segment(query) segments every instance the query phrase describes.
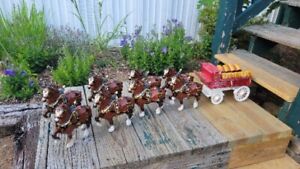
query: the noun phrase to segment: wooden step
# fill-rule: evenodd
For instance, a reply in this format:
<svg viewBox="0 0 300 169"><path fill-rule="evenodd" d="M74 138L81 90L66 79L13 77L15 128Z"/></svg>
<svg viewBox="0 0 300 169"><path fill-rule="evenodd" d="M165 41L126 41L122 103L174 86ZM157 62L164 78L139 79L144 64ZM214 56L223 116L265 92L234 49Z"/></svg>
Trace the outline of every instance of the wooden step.
<svg viewBox="0 0 300 169"><path fill-rule="evenodd" d="M239 169L298 169L300 168L299 164L288 156L287 155L284 157L267 161L255 164L242 167L236 168Z"/></svg>
<svg viewBox="0 0 300 169"><path fill-rule="evenodd" d="M299 138L296 136L294 136L290 143L288 148L287 150L287 154L293 158L296 162L300 163L300 138Z"/></svg>
<svg viewBox="0 0 300 169"><path fill-rule="evenodd" d="M65 148L66 137L64 137L56 144L50 135L49 135L53 128L54 124L46 120L42 119L41 123L38 149L36 158L35 169L50 168L148 168L227 168L230 152L230 150L227 139L199 112L193 109L187 109L182 112L177 112L177 107L166 103L164 110L159 116L155 114L156 103L146 106L146 116L141 119L137 113L132 119L132 126L126 126L125 121L127 116L123 115L114 119L116 129L112 134L107 131L109 125L105 120L101 120L102 126L96 125L94 118L98 112L93 108L93 113L92 126L90 130L90 137L83 141L82 136L83 131L79 129L75 132L76 141L74 146L69 149ZM74 89L83 91L83 96L87 98L90 94L89 90L79 87ZM123 95L129 95L126 91L128 85L125 84ZM81 104L87 104L85 98Z"/></svg>
<svg viewBox="0 0 300 169"><path fill-rule="evenodd" d="M231 53L223 54L217 54L215 57L220 61L224 63L229 64L236 63L240 65L242 69L246 69L251 71L253 80L265 88L269 90L283 99L288 102L293 102L299 90L300 84L300 75L285 68L271 62L254 54L248 52L244 50L236 50Z"/></svg>
<svg viewBox="0 0 300 169"><path fill-rule="evenodd" d="M234 168L265 161L284 156L288 143L291 138L291 129L279 120L267 112L262 108L249 99L244 102L236 102L233 97L232 92L225 92L224 102L219 105L213 105L208 98L202 97L200 105L198 109L222 134L228 138L232 150L228 168ZM194 79L199 80L196 75Z"/></svg>
<svg viewBox="0 0 300 169"><path fill-rule="evenodd" d="M298 0L281 0L281 3L291 6L296 7L300 7L300 1Z"/></svg>
<svg viewBox="0 0 300 169"><path fill-rule="evenodd" d="M271 41L290 47L298 49L300 49L300 30L295 29L278 25L272 24L265 24L261 25L254 25L243 28L243 30L244 30L254 35Z"/></svg>

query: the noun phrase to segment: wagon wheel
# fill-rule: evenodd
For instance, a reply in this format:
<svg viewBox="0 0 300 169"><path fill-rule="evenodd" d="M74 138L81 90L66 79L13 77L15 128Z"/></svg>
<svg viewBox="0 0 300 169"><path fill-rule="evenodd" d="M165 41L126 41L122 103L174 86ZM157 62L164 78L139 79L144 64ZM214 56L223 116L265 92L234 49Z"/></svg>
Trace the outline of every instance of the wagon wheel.
<svg viewBox="0 0 300 169"><path fill-rule="evenodd" d="M223 94L219 93L216 94L215 93L212 97L211 95L211 102L216 105L221 103L223 100Z"/></svg>
<svg viewBox="0 0 300 169"><path fill-rule="evenodd" d="M244 101L249 97L250 93L250 88L246 86L242 86L238 88L233 91L235 100L240 102Z"/></svg>

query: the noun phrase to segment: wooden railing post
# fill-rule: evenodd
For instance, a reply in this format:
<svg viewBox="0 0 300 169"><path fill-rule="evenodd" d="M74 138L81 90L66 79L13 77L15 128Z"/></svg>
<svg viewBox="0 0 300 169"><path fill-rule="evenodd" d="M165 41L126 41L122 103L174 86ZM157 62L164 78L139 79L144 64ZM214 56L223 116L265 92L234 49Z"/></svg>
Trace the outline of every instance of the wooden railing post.
<svg viewBox="0 0 300 169"><path fill-rule="evenodd" d="M218 16L217 20L215 33L213 38L212 49L213 56L211 61L215 62L214 55L218 53L223 53L227 52L229 45L232 33L232 29L234 24L238 2L238 0L220 0L220 2Z"/></svg>

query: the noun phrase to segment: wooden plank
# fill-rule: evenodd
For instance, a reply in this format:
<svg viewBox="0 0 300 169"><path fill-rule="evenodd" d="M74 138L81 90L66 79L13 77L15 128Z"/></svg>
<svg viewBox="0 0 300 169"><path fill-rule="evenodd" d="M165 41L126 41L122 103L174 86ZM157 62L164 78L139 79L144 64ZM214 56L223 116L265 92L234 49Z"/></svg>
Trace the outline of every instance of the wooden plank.
<svg viewBox="0 0 300 169"><path fill-rule="evenodd" d="M298 0L281 0L280 2L284 4L286 4L290 6L296 7L300 7L300 1Z"/></svg>
<svg viewBox="0 0 300 169"><path fill-rule="evenodd" d="M34 110L30 110L24 111L24 114L26 114L25 119L26 117L26 121L24 121L21 127L23 127L24 131L24 139L23 143L24 157L23 168L34 168L35 164L35 160L37 149L37 147L39 139L38 140L39 134L39 128L40 128L39 124L42 112L42 110L41 109L38 109Z"/></svg>
<svg viewBox="0 0 300 169"><path fill-rule="evenodd" d="M285 157L280 158L271 160L269 161L264 162L255 164L242 167L236 168L239 169L299 169L300 167L298 163L297 163L292 159L289 156L285 155Z"/></svg>
<svg viewBox="0 0 300 169"><path fill-rule="evenodd" d="M96 142L96 146L98 150L98 155L100 163L101 168L107 167L120 166L126 165L128 163L134 164L149 157L151 155L146 153L138 138L135 133L135 129L131 126L126 126L125 121L125 115L114 119L116 129L113 133L109 133L107 130L109 126L107 122L103 120L101 122L103 126L97 126L93 118L93 125L94 135ZM97 109L93 108L93 117L95 117L98 112ZM91 94L85 85L85 89L87 97ZM132 122L138 121L137 117L133 117ZM89 103L91 105L93 104Z"/></svg>
<svg viewBox="0 0 300 169"><path fill-rule="evenodd" d="M248 143L236 145L232 148L232 151L231 156L229 162L229 168L234 168L248 165L270 160L277 158L283 157L285 154L287 146L289 142L290 138L283 138L281 139L277 139L266 141L258 141L255 143Z"/></svg>
<svg viewBox="0 0 300 169"><path fill-rule="evenodd" d="M265 24L263 25L254 25L243 28L243 30L244 30L254 35L271 41L290 47L297 49L300 49L300 38L299 40L300 34L300 30L295 29L283 26L272 24Z"/></svg>
<svg viewBox="0 0 300 169"><path fill-rule="evenodd" d="M41 118L39 126L40 126L39 131L38 142L36 155L35 160L35 169L42 169L47 167L48 158L47 160L48 152L48 146L50 130L50 121L44 118Z"/></svg>
<svg viewBox="0 0 300 169"><path fill-rule="evenodd" d="M83 132L78 128L74 133L75 140L75 144L71 148L67 149L65 145L67 139L65 135L61 136L61 140L55 141L50 135L49 139L49 143L47 162L47 168L100 168L99 161L97 154L97 150L96 148L92 130L89 128L90 136L87 140L82 140ZM75 90L82 91L83 100L82 101L82 105L86 105L85 96L83 91L83 87L73 87L71 88L66 88L66 91L71 90ZM52 133L54 127L54 123L53 118L50 125L50 129Z"/></svg>
<svg viewBox="0 0 300 169"><path fill-rule="evenodd" d="M262 86L274 93L288 102L292 102L295 98L298 92L300 84L300 75L285 68L279 66L273 63L248 52L243 50L237 50L232 53L216 55L216 58L222 62L228 64L235 63L240 65L242 69L246 69L251 71L253 80Z"/></svg>

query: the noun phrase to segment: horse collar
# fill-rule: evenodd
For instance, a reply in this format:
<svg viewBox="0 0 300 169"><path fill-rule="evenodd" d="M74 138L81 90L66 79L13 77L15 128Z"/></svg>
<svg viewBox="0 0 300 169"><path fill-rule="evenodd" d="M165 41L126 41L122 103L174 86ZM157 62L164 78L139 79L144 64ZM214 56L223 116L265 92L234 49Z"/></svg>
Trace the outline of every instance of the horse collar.
<svg viewBox="0 0 300 169"><path fill-rule="evenodd" d="M56 107L59 102L61 98L62 99L63 99L63 102L66 103L67 103L67 99L65 98L66 97L62 98L63 96L63 94L61 94L56 100L55 102L51 104L47 104L47 106L51 108L55 108L55 105Z"/></svg>
<svg viewBox="0 0 300 169"><path fill-rule="evenodd" d="M149 89L144 89L142 92L134 96L134 99L139 99L143 97L148 90L149 92Z"/></svg>
<svg viewBox="0 0 300 169"><path fill-rule="evenodd" d="M182 86L182 87L178 89L177 88L174 92L176 93L183 92L184 88L185 90L186 84L185 84L183 85Z"/></svg>
<svg viewBox="0 0 300 169"><path fill-rule="evenodd" d="M61 128L65 128L73 124L71 121L74 116L76 119L76 124L78 121L78 113L75 109L73 112L72 110L72 113L70 117L67 122L66 122L62 124L58 124L60 123L56 124Z"/></svg>
<svg viewBox="0 0 300 169"><path fill-rule="evenodd" d="M106 107L102 110L101 111L102 115L103 114L107 113L115 102L115 100L113 101Z"/></svg>

